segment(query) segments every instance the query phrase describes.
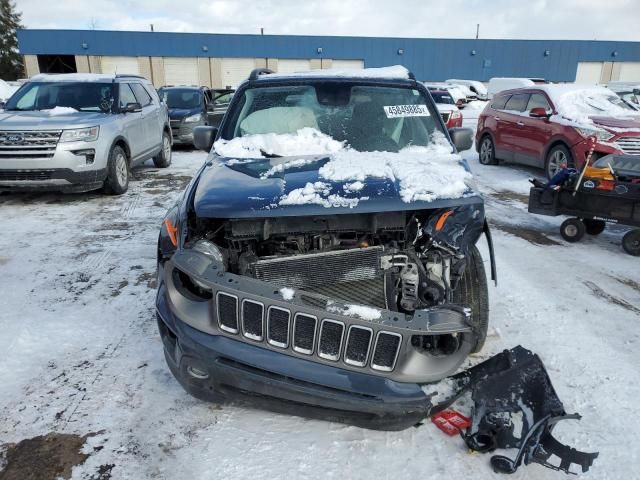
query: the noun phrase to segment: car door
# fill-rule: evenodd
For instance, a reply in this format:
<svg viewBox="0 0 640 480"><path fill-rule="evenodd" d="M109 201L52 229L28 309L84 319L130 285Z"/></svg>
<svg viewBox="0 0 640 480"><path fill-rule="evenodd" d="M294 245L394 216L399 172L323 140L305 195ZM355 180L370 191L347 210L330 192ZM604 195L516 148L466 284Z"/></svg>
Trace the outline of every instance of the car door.
<svg viewBox="0 0 640 480"><path fill-rule="evenodd" d="M503 131L505 115L503 113L506 103L509 99L511 95L500 95L496 94L492 100L486 116L484 119L484 126L491 134L493 138L495 149L495 153L496 157L506 161L510 161L512 156L512 152L508 150L504 144L504 133Z"/></svg>
<svg viewBox="0 0 640 480"><path fill-rule="evenodd" d="M142 119L142 112L141 112L120 113L121 114L125 136L128 143L131 155L131 160L135 161L138 158L144 153L145 148L143 139L145 135L144 131L144 127ZM123 108L128 104L138 102L129 84L127 83L119 83L118 99L120 110L122 112Z"/></svg>
<svg viewBox="0 0 640 480"><path fill-rule="evenodd" d="M530 95L529 93L513 93L506 103L504 109L501 113L501 143L504 149L509 152L509 159L516 162L521 161L523 151L521 146L522 136L522 131L524 114Z"/></svg>
<svg viewBox="0 0 640 480"><path fill-rule="evenodd" d="M138 102L142 107L142 119L144 134L144 138L142 142L144 146L144 154L157 151L162 146L162 128L159 126L160 122L159 118L160 114L158 105L155 105L150 95L142 84L137 82L132 82L131 87Z"/></svg>
<svg viewBox="0 0 640 480"><path fill-rule="evenodd" d="M551 113L552 109L549 101L545 94L541 91L537 91L531 93L525 112L527 115L521 118L522 125L521 128L520 144L521 152L519 161L532 166L540 167L544 167L544 151L546 146L550 140L552 135L552 126L547 117L532 117L528 115L532 108L544 108L547 112Z"/></svg>

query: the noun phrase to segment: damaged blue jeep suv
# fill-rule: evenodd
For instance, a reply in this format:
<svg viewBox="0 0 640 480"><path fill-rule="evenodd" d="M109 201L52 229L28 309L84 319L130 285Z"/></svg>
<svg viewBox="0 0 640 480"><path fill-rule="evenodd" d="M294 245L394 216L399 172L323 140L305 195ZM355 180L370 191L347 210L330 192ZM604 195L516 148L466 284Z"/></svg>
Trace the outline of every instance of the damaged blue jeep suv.
<svg viewBox="0 0 640 480"><path fill-rule="evenodd" d="M470 353L481 350L488 328L488 292L483 260L475 244L488 231L482 199L476 191L466 162L455 152L471 147L471 130L459 128L447 131L428 91L402 66L340 73L329 70L286 75L258 69L239 87L219 128L197 127L193 143L210 155L163 222L158 244L158 285L156 309L166 360L174 376L190 394L206 400L246 402L276 411L345 422L370 428L399 430L423 420L431 408L426 386L454 373Z"/></svg>

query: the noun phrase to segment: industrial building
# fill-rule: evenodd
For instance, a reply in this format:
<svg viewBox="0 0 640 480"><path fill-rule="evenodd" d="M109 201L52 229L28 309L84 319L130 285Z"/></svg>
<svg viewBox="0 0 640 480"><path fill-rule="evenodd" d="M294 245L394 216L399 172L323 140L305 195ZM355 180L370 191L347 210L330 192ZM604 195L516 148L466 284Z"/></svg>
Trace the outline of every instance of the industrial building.
<svg viewBox="0 0 640 480"><path fill-rule="evenodd" d="M215 87L236 87L255 67L266 67L279 72L291 72L311 69L376 67L401 64L413 71L419 80L439 81L449 78L475 79L485 81L492 77L541 77L551 81L566 82L605 83L612 80L640 80L640 42L606 41L395 38L315 36L253 35L81 30L19 30L18 34L19 48L25 60L26 74L78 72L141 74L158 86L173 84L194 84Z"/></svg>

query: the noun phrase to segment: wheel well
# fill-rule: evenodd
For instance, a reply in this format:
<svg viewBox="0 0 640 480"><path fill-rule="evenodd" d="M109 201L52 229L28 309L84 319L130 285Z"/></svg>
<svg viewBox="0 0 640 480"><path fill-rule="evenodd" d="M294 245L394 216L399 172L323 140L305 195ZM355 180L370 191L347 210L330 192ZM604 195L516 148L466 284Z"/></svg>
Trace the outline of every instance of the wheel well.
<svg viewBox="0 0 640 480"><path fill-rule="evenodd" d="M127 159L130 163L131 159L131 153L128 145L124 139L120 138L115 141L113 146L112 148L116 146L120 146L125 152L127 156Z"/></svg>
<svg viewBox="0 0 640 480"><path fill-rule="evenodd" d="M568 151L572 158L574 156L573 155L569 146L562 140L556 140L550 144L547 148L545 152L543 160L544 160L546 166L546 161L548 157L549 153L554 147L559 146L559 145L565 147Z"/></svg>

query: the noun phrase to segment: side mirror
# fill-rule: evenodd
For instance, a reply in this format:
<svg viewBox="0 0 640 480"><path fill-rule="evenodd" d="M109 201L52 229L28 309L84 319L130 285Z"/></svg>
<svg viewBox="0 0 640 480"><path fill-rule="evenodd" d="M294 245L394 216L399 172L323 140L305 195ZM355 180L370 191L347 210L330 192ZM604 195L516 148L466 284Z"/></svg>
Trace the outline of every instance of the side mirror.
<svg viewBox="0 0 640 480"><path fill-rule="evenodd" d="M141 112L143 107L139 104L141 103L134 102L132 103L128 103L121 111L124 113L130 113Z"/></svg>
<svg viewBox="0 0 640 480"><path fill-rule="evenodd" d="M529 115L530 117L537 118L547 118L550 116L545 108L541 107L535 107L530 110Z"/></svg>
<svg viewBox="0 0 640 480"><path fill-rule="evenodd" d="M452 141L458 152L468 150L472 147L473 143L473 139L474 133L472 129L468 128L456 127L458 128L452 128L448 130L450 136Z"/></svg>
<svg viewBox="0 0 640 480"><path fill-rule="evenodd" d="M217 128L209 126L199 126L194 128L193 135L194 135L193 142L194 146L199 150L209 152L211 149L215 140L218 130Z"/></svg>
<svg viewBox="0 0 640 480"><path fill-rule="evenodd" d="M213 112L215 108L215 104L213 102L206 104L206 110L209 112Z"/></svg>

